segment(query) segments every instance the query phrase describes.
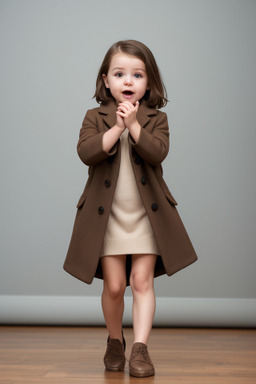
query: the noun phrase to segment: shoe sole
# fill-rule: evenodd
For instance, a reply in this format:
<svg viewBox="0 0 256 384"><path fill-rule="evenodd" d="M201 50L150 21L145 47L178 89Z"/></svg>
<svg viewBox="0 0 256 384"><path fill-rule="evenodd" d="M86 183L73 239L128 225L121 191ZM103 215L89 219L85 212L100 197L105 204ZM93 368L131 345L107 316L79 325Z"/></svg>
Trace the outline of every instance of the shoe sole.
<svg viewBox="0 0 256 384"><path fill-rule="evenodd" d="M153 368L151 371L141 372L134 371L130 369L129 371L129 375L133 377L140 377L138 378L153 376L155 375L155 372Z"/></svg>
<svg viewBox="0 0 256 384"><path fill-rule="evenodd" d="M121 366L116 368L110 368L105 365L106 372L107 371L111 371L115 372L120 371L124 371L125 367L125 364Z"/></svg>

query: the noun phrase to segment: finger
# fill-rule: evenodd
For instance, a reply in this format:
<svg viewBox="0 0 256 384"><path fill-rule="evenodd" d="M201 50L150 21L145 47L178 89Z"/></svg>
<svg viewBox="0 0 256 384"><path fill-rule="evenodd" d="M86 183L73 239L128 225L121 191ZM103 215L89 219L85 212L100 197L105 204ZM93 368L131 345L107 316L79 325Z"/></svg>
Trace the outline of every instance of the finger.
<svg viewBox="0 0 256 384"><path fill-rule="evenodd" d="M124 101L120 103L119 102L119 106L120 104L132 106L134 105L130 102L128 101Z"/></svg>
<svg viewBox="0 0 256 384"><path fill-rule="evenodd" d="M119 106L126 108L128 110L135 108L134 107L132 103L128 102L122 102L124 103L120 103Z"/></svg>
<svg viewBox="0 0 256 384"><path fill-rule="evenodd" d="M131 102L127 101L126 104L126 105L129 109L133 109L134 107L134 106Z"/></svg>
<svg viewBox="0 0 256 384"><path fill-rule="evenodd" d="M123 106L119 106L117 110L120 111L124 112L125 113L129 112L129 109L127 107Z"/></svg>
<svg viewBox="0 0 256 384"><path fill-rule="evenodd" d="M117 110L116 114L117 113L120 114L120 113L124 116L126 116L127 112L122 110Z"/></svg>
<svg viewBox="0 0 256 384"><path fill-rule="evenodd" d="M136 101L135 106L135 107L136 114L139 108L139 104L140 106L139 101Z"/></svg>
<svg viewBox="0 0 256 384"><path fill-rule="evenodd" d="M124 106L120 106L116 109L119 111L123 111L121 112L128 113L129 111L129 109Z"/></svg>
<svg viewBox="0 0 256 384"><path fill-rule="evenodd" d="M117 111L116 114L117 115L123 118L127 117L126 116L126 114L120 111Z"/></svg>

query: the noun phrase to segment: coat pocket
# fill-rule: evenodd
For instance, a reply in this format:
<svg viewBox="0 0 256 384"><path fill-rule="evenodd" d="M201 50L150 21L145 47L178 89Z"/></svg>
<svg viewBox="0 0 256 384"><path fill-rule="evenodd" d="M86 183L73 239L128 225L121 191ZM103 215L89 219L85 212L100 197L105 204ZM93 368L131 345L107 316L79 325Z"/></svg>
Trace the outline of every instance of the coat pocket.
<svg viewBox="0 0 256 384"><path fill-rule="evenodd" d="M169 192L165 193L165 195L167 199L171 204L177 206L175 205L179 205L178 204L170 192L168 191Z"/></svg>
<svg viewBox="0 0 256 384"><path fill-rule="evenodd" d="M170 191L168 187L163 178L161 178L159 182L163 192L169 203L171 203L171 204L176 206L177 205L178 205L177 201L175 200Z"/></svg>
<svg viewBox="0 0 256 384"><path fill-rule="evenodd" d="M79 200L76 206L77 209L82 208L82 206L83 206L85 201L87 197L86 195L82 194L82 195Z"/></svg>

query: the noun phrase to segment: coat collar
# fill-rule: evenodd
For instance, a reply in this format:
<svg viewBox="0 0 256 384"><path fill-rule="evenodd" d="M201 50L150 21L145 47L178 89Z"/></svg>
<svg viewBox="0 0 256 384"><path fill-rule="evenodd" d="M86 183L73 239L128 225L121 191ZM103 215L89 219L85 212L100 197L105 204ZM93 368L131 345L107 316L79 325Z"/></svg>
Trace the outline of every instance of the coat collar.
<svg viewBox="0 0 256 384"><path fill-rule="evenodd" d="M110 128L116 124L116 112L117 106L114 100L112 102L112 100L107 103L101 104L99 108L99 115L100 113L103 117L104 122L105 121L109 128ZM150 117L157 114L157 109L148 107L145 101L142 101L139 108L137 115L137 119L140 125L143 127L147 124L150 119Z"/></svg>

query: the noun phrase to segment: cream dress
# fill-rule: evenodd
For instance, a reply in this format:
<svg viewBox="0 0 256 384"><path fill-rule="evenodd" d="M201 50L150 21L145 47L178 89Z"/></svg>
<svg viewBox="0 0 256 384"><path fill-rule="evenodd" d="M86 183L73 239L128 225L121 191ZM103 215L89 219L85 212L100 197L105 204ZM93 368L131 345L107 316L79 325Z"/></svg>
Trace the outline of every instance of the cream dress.
<svg viewBox="0 0 256 384"><path fill-rule="evenodd" d="M127 128L122 134L120 138L121 144L121 160L118 180L105 235L102 256L128 254L159 254L153 231L141 199L136 182L130 159L128 138L129 132Z"/></svg>

